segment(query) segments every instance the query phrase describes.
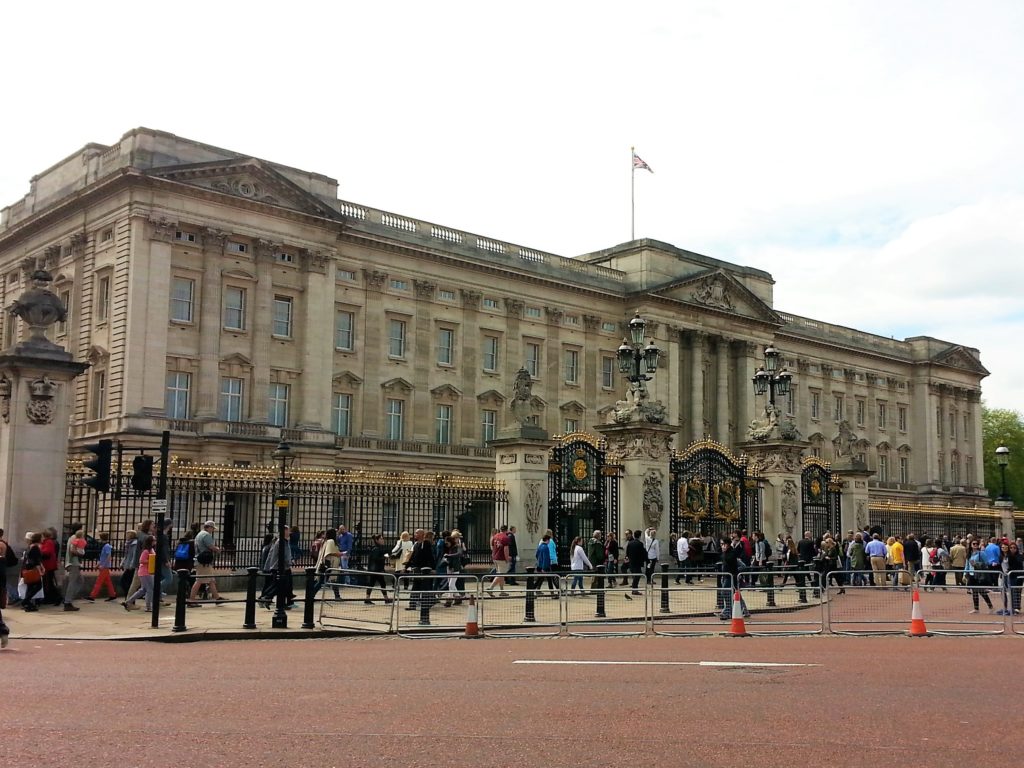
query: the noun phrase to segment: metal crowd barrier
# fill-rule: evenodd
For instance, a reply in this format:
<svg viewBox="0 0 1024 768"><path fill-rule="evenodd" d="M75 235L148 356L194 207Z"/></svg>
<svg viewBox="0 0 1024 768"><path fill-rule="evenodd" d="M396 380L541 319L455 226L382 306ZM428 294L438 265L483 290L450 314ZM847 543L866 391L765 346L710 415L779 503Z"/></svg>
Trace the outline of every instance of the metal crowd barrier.
<svg viewBox="0 0 1024 768"><path fill-rule="evenodd" d="M883 583L876 577L876 586L855 583L853 577L863 575L858 571L834 571L829 574L830 582L825 589L825 621L829 632L842 635L869 635L904 634L908 629L911 616L912 586L892 586L894 571L885 572L888 577ZM837 584L832 581L833 574L842 584Z"/></svg>
<svg viewBox="0 0 1024 768"><path fill-rule="evenodd" d="M319 606L319 623L323 626L372 633L391 633L395 624L395 610L399 593L396 575L389 573L377 573L348 569L328 569L315 592L315 598Z"/></svg>
<svg viewBox="0 0 1024 768"><path fill-rule="evenodd" d="M749 613L746 624L748 634L761 636L782 635L802 635L821 634L826 630L823 608L827 593L822 587L822 574L816 571L775 571L771 569L750 569L740 574L738 579L741 595Z"/></svg>
<svg viewBox="0 0 1024 768"><path fill-rule="evenodd" d="M561 605L562 601L561 584L558 574L536 574L531 566L525 574L517 574L517 584L495 592L492 588L498 575L490 574L482 577L480 584L479 615L480 629L486 637L549 637L561 634L562 624Z"/></svg>
<svg viewBox="0 0 1024 768"><path fill-rule="evenodd" d="M447 637L464 634L466 629L469 597L473 597L479 604L480 590L480 579L477 575L460 574L461 588L457 580L453 590L448 574L413 574L404 572L397 575L398 598L395 604L395 632L402 637Z"/></svg>
<svg viewBox="0 0 1024 768"><path fill-rule="evenodd" d="M1024 571L1013 571L1007 574L1006 589L1010 598L1010 632L1014 634L1024 634L1024 615L1022 615L1022 597L1024 597Z"/></svg>
<svg viewBox="0 0 1024 768"><path fill-rule="evenodd" d="M669 582L669 574L664 570L656 578L652 596L651 627L654 634L668 636L698 636L715 634L722 629L723 622L731 618L731 608L735 590L735 583L730 573L687 571L686 575L692 579L688 585L684 580L679 586Z"/></svg>
<svg viewBox="0 0 1024 768"><path fill-rule="evenodd" d="M563 575L561 585L562 597L560 601L562 612L562 621L567 635L581 637L640 636L647 633L649 617L649 600L650 592L642 574L637 590L632 590L632 579L624 587L619 583L617 574L607 574L599 572L576 572L583 576L583 588L571 589L575 579L573 571Z"/></svg>
<svg viewBox="0 0 1024 768"><path fill-rule="evenodd" d="M979 581L964 585L935 583L925 585L925 577L928 572L921 569L917 574L920 605L928 631L935 634L948 635L983 634L1004 634L1006 630L1006 616L1011 614L1008 608L1009 596L1002 573L991 571L978 572ZM993 606L992 610L987 609L989 601Z"/></svg>

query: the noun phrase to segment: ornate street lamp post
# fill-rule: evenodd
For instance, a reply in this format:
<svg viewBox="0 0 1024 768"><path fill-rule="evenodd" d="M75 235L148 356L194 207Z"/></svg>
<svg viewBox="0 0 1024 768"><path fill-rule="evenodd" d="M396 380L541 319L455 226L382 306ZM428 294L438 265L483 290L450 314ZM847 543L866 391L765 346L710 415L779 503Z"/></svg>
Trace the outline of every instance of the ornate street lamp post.
<svg viewBox="0 0 1024 768"><path fill-rule="evenodd" d="M769 398L765 411L770 417L773 413L777 413L775 403L776 393L780 396L789 395L792 376L785 368L779 370L781 356L771 343L764 349L764 366L758 369L752 379L755 395L760 396L768 392Z"/></svg>
<svg viewBox="0 0 1024 768"><path fill-rule="evenodd" d="M288 470L295 460L290 444L282 438L273 453L273 458L280 464L280 473L277 492L275 496L275 504L278 514L278 541L276 609L272 619L272 628L287 628L287 617L286 606L288 597L285 576L288 543L285 534L288 523L289 500L286 493L289 482Z"/></svg>
<svg viewBox="0 0 1024 768"><path fill-rule="evenodd" d="M624 339L617 351L619 371L626 376L631 385L631 389L637 401L646 399L648 395L646 382L652 380L662 353L651 338L645 347L644 342L646 327L646 322L637 311L629 324L630 339Z"/></svg>
<svg viewBox="0 0 1024 768"><path fill-rule="evenodd" d="M996 501L1012 501L1007 492L1006 479L1006 471L1009 461L1010 452L1009 448L1004 445L1000 445L995 451L996 462L1000 469L1001 477L1001 494Z"/></svg>

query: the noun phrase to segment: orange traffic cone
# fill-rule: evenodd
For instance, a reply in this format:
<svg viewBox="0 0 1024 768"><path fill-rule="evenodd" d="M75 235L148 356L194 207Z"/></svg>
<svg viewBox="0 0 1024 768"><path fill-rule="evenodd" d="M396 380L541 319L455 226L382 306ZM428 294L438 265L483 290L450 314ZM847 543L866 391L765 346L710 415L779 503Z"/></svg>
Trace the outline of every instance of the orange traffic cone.
<svg viewBox="0 0 1024 768"><path fill-rule="evenodd" d="M914 637L923 637L932 636L932 633L928 632L922 615L918 590L915 588L912 599L912 614L909 632L909 636Z"/></svg>
<svg viewBox="0 0 1024 768"><path fill-rule="evenodd" d="M475 596L470 595L468 605L465 632L463 637L467 639L478 639L482 637L479 631Z"/></svg>
<svg viewBox="0 0 1024 768"><path fill-rule="evenodd" d="M731 612L731 624L729 632L725 635L728 637L750 637L745 628L745 623L743 615L743 605L739 589L735 589Z"/></svg>

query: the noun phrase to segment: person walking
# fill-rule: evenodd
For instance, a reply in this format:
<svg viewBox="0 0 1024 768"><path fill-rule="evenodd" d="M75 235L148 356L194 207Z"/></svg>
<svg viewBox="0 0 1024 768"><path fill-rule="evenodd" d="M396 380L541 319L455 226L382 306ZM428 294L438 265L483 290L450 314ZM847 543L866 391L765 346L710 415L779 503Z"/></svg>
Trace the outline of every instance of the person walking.
<svg viewBox="0 0 1024 768"><path fill-rule="evenodd" d="M130 611L136 609L135 602L139 597L145 597L146 611L151 613L153 605L156 577L156 566L155 537L149 534L143 543L139 563L140 588L126 599L122 604L126 611Z"/></svg>
<svg viewBox="0 0 1024 768"><path fill-rule="evenodd" d="M340 566L340 553L336 542L336 529L328 529L325 533L325 537L318 551L317 560L315 564L316 581L314 589L317 594L325 583L332 583L335 600L341 600L340 593L335 576L332 572ZM411 555L411 545L409 549Z"/></svg>
<svg viewBox="0 0 1024 768"><path fill-rule="evenodd" d="M388 552L382 532L372 535L370 548L367 555L367 566L368 570L366 594L364 604L373 604L371 597L373 588L377 586L380 590L385 604L389 604L393 601L388 596L385 577L385 565Z"/></svg>
<svg viewBox="0 0 1024 768"><path fill-rule="evenodd" d="M510 548L507 525L502 525L497 533L492 539L492 546L491 557L496 575L491 584L486 588L487 592L492 593L496 587L501 597L507 596L505 576L509 571Z"/></svg>
<svg viewBox="0 0 1024 768"><path fill-rule="evenodd" d="M40 551L42 559L43 573L43 585L42 590L44 594L43 603L50 605L59 605L63 602L57 580L57 573L59 566L58 543L55 529L47 528L41 534Z"/></svg>
<svg viewBox="0 0 1024 768"><path fill-rule="evenodd" d="M865 546L865 552L869 559L871 569L870 578L872 586L884 586L886 583L886 572L888 549L886 545L881 539L880 533L873 533L871 539Z"/></svg>
<svg viewBox="0 0 1024 768"><path fill-rule="evenodd" d="M509 575L505 582L511 586L517 586L518 582L515 577L516 567L519 557L517 538L517 530L516 526L510 526L506 534L509 547Z"/></svg>
<svg viewBox="0 0 1024 768"><path fill-rule="evenodd" d="M45 600L45 589L44 582L45 576L42 551L43 533L30 533L26 535L27 546L22 556L21 567L21 580L25 585L25 592L21 599L21 603L24 611L29 612L38 611L39 606L35 596L42 591Z"/></svg>
<svg viewBox="0 0 1024 768"><path fill-rule="evenodd" d="M559 593L557 577L552 575L552 557L551 536L550 532L545 532L538 544L535 554L536 564L536 569L538 574L543 574L538 580L538 589L541 583L546 577L551 593L552 599L558 599Z"/></svg>
<svg viewBox="0 0 1024 768"><path fill-rule="evenodd" d="M126 596L131 593L131 586L134 580L141 549L135 531L129 531L125 534L124 552L121 565L122 571L118 581L120 592Z"/></svg>
<svg viewBox="0 0 1024 768"><path fill-rule="evenodd" d="M591 564L591 569L599 573L604 572L606 553L603 531L595 530L591 538L588 542L586 551L587 557ZM592 578L591 590L595 590L602 589L604 585L602 576L597 575Z"/></svg>
<svg viewBox="0 0 1024 768"><path fill-rule="evenodd" d="M109 541L110 536L109 532L99 532L99 539L102 543L98 560L98 574L92 590L84 599L93 602L106 589L110 595L106 598L107 602L117 600L117 593L112 582L111 575L112 546Z"/></svg>
<svg viewBox="0 0 1024 768"><path fill-rule="evenodd" d="M615 587L617 582L616 575L618 572L618 566L620 558L620 547L614 531L610 531L606 534L605 551L605 570L609 577L606 583L610 587Z"/></svg>
<svg viewBox="0 0 1024 768"><path fill-rule="evenodd" d="M213 534L216 530L215 521L209 520L203 524L202 530L195 537L194 544L196 555L196 581L193 585L189 597L189 601L193 607L198 607L199 604L195 602L199 591L204 583L208 586L212 598L219 603L223 601L218 591L214 571L214 556L222 550L216 545Z"/></svg>
<svg viewBox="0 0 1024 768"><path fill-rule="evenodd" d="M949 551L950 559L950 568L953 572L956 585L961 586L964 584L964 572L969 552L966 539L960 539L957 543L952 546Z"/></svg>
<svg viewBox="0 0 1024 768"><path fill-rule="evenodd" d="M657 537L657 528L651 527L644 532L644 544L646 552L646 557L645 570L647 582L651 584L660 556L660 543Z"/></svg>
<svg viewBox="0 0 1024 768"><path fill-rule="evenodd" d="M680 584L681 579L686 572L690 569L689 554L690 547L689 540L690 536L688 531L684 531L677 539L675 545L676 558L678 562L679 570L675 579L675 585ZM691 577L686 575L686 584L692 583Z"/></svg>
<svg viewBox="0 0 1024 768"><path fill-rule="evenodd" d="M987 590L988 583L988 569L980 545L980 541L971 541L971 553L968 558L965 567L965 580L969 588L973 607L970 613L979 613L979 597L984 600L990 611L994 609Z"/></svg>
<svg viewBox="0 0 1024 768"><path fill-rule="evenodd" d="M570 596L574 595L578 587L580 597L585 595L582 572L585 570L593 570L593 565L587 556L583 548L581 537L577 536L573 540L570 546L571 560L570 569L573 574L569 591Z"/></svg>
<svg viewBox="0 0 1024 768"><path fill-rule="evenodd" d="M65 565L66 577L63 601L63 610L68 612L81 610L72 602L77 598L82 586L81 569L81 559L85 553L86 542L83 529L77 529L69 539L65 551Z"/></svg>
<svg viewBox="0 0 1024 768"><path fill-rule="evenodd" d="M850 563L850 569L853 573L851 582L852 586L865 586L868 584L869 564L868 556L862 534L858 532L854 535L854 539L848 550L848 554ZM881 557L881 564L884 571L884 553Z"/></svg>
<svg viewBox="0 0 1024 768"><path fill-rule="evenodd" d="M767 607L776 607L774 587L774 579L771 571L772 565L771 561L773 550L771 543L762 531L754 531L753 557L754 565L760 572L758 579L758 586L765 590Z"/></svg>
<svg viewBox="0 0 1024 768"><path fill-rule="evenodd" d="M719 618L724 621L732 618L733 599L740 571L746 568L742 558L742 548L733 546L732 539L723 535L720 540L720 547L721 551L719 587L717 591L717 603L721 611ZM750 614L741 593L740 604L743 617L748 619Z"/></svg>
<svg viewBox="0 0 1024 768"><path fill-rule="evenodd" d="M626 545L626 558L632 579L631 594L639 597L643 594L639 589L639 583L647 561L647 551L643 539L643 535L640 530L636 530Z"/></svg>

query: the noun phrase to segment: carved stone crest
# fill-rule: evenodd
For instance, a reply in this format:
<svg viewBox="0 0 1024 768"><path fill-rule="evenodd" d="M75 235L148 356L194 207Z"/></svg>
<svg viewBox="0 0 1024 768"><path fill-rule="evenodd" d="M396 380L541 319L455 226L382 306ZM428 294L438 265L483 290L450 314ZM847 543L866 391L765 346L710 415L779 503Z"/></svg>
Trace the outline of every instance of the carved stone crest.
<svg viewBox="0 0 1024 768"><path fill-rule="evenodd" d="M643 484L643 510L645 526L659 528L664 508L662 493L663 476L661 470L649 469L644 477Z"/></svg>
<svg viewBox="0 0 1024 768"><path fill-rule="evenodd" d="M752 472L759 474L769 472L780 472L795 473L800 471L800 452L786 449L769 451L758 455L751 463Z"/></svg>
<svg viewBox="0 0 1024 768"><path fill-rule="evenodd" d="M790 479L785 479L781 492L781 514L783 526L787 535L792 535L796 525L798 505L797 503L798 491L796 482Z"/></svg>
<svg viewBox="0 0 1024 768"><path fill-rule="evenodd" d="M513 396L510 402L510 409L515 420L522 425L526 425L534 412L532 404L532 378L527 368L523 367L517 371L513 385Z"/></svg>
<svg viewBox="0 0 1024 768"><path fill-rule="evenodd" d="M54 398L56 390L56 384L46 375L29 383L30 399L26 405L26 412L30 421L35 424L48 424L52 421L54 414Z"/></svg>
<svg viewBox="0 0 1024 768"><path fill-rule="evenodd" d="M9 423L10 413L10 402L12 391L12 383L5 375L0 378L0 415L4 423Z"/></svg>
<svg viewBox="0 0 1024 768"><path fill-rule="evenodd" d="M605 433L608 440L609 451L622 460L641 458L662 459L668 456L673 432L657 432L638 429L617 433L611 432Z"/></svg>
<svg viewBox="0 0 1024 768"><path fill-rule="evenodd" d="M528 481L526 484L526 493L524 503L524 509L527 521L527 530L530 535L535 537L538 532L541 514L543 507L539 481Z"/></svg>
<svg viewBox="0 0 1024 768"><path fill-rule="evenodd" d="M866 501L862 499L858 499L856 502L855 520L856 530L861 531L868 527L869 521Z"/></svg>
<svg viewBox="0 0 1024 768"><path fill-rule="evenodd" d="M727 310L733 310L734 306L729 293L729 286L720 274L716 274L705 278L691 295L696 302L704 305Z"/></svg>

